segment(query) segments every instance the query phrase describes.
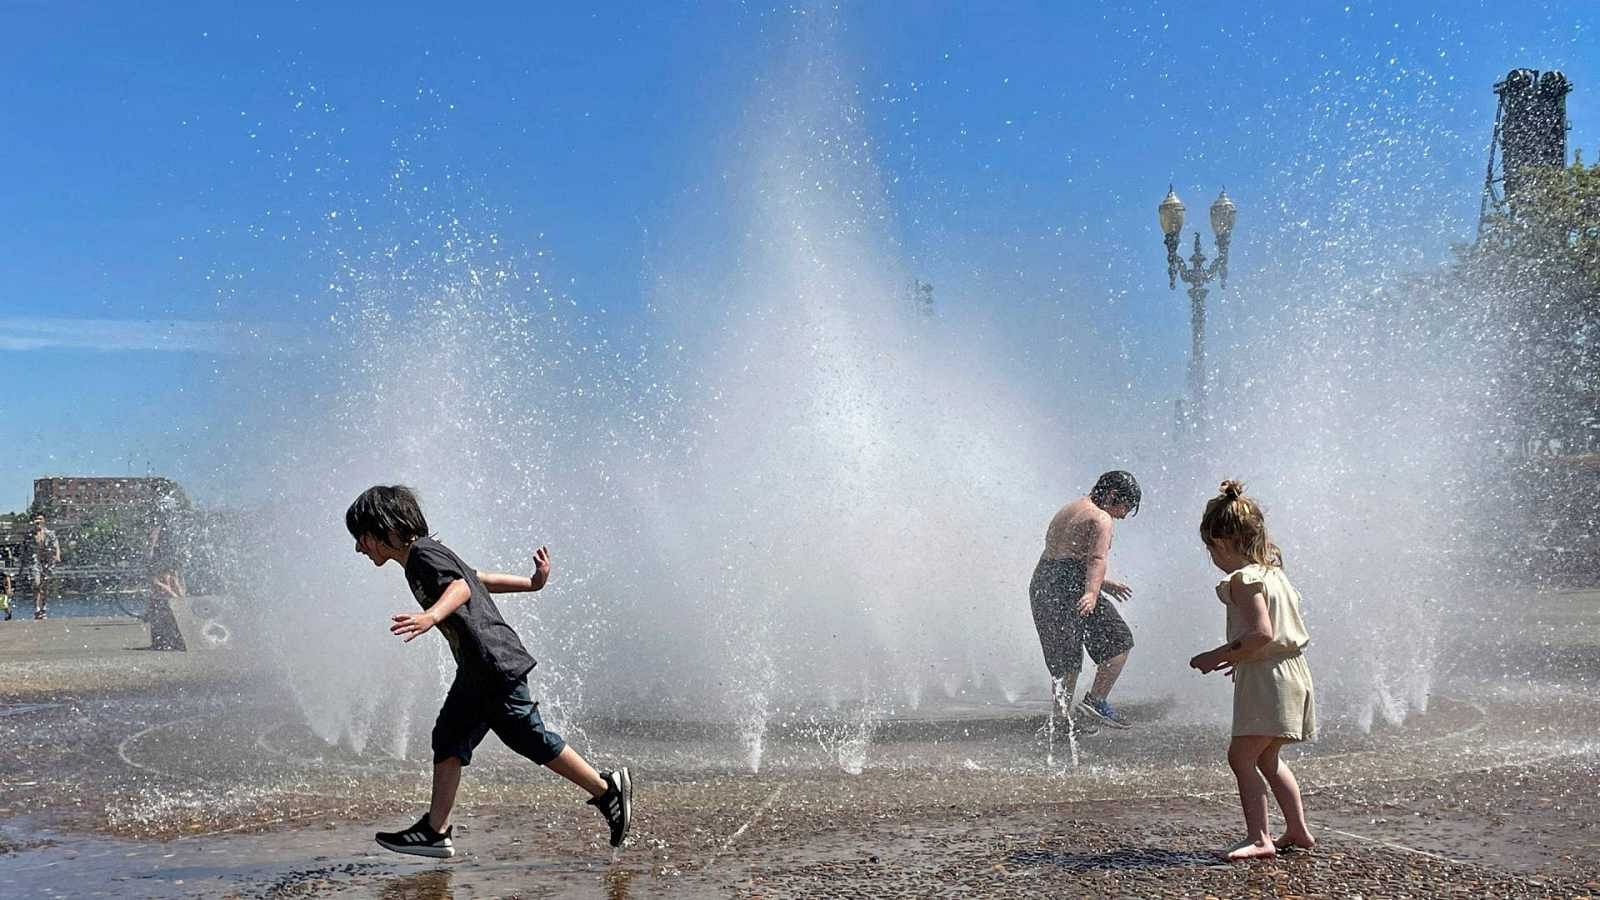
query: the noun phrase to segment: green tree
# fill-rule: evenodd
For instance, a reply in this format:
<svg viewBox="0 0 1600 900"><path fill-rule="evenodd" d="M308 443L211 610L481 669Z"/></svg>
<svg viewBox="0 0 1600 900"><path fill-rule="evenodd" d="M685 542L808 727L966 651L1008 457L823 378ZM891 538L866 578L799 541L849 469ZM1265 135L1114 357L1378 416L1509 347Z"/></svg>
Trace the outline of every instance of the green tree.
<svg viewBox="0 0 1600 900"><path fill-rule="evenodd" d="M139 562L145 555L146 536L140 516L130 513L121 514L103 513L83 524L73 537L71 550L75 564L98 566L125 566Z"/></svg>
<svg viewBox="0 0 1600 900"><path fill-rule="evenodd" d="M1600 390L1600 165L1585 165L1579 156L1572 165L1539 171L1507 206L1487 217L1478 243L1462 253L1455 274L1459 288L1482 314L1477 321L1485 331L1483 346L1497 348L1504 358L1500 363L1507 438L1557 438L1568 447L1583 447L1587 420L1594 415L1594 398Z"/></svg>

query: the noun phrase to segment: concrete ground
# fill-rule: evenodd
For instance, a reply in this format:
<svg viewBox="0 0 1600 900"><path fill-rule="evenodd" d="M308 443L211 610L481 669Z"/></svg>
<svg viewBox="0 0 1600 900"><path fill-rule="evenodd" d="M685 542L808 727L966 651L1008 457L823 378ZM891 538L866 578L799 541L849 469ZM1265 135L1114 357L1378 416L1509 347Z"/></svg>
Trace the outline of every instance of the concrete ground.
<svg viewBox="0 0 1600 900"><path fill-rule="evenodd" d="M1600 593L1553 595L1540 601L1547 630L1527 630L1500 659L1560 651L1561 663L1530 683L1524 666L1446 679L1423 716L1369 733L1338 725L1293 758L1321 844L1315 851L1248 865L1225 865L1212 855L1241 833L1236 795L1219 753L1226 729L1171 722L1155 702L1128 706L1138 729L1084 739L1074 768L1069 745L1046 737L1041 705L929 709L914 717L877 724L852 776L839 764L847 744L818 733L775 734L760 774L742 774L718 755L729 736L662 723L621 722L590 730L586 744L632 762L638 784L636 825L630 847L613 857L598 818L573 789L488 742L466 783L456 819L460 855L445 864L388 854L371 843L371 832L408 825L419 814L426 760L365 757L317 741L291 706L230 666L226 654L163 654L141 649L137 624L64 620L0 629L0 881L3 896L442 898L446 897L1327 896L1427 897L1578 896L1600 892L1600 654L1585 657L1600 623Z"/></svg>

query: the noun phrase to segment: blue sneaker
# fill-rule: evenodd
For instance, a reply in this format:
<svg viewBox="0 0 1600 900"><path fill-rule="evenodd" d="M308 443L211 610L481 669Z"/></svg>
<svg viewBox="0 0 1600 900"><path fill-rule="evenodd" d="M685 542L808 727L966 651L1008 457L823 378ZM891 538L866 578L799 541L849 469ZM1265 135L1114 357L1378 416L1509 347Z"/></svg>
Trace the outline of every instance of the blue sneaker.
<svg viewBox="0 0 1600 900"><path fill-rule="evenodd" d="M1080 709L1111 728L1127 729L1132 727L1130 722L1117 713L1107 700L1094 697L1086 692L1079 705Z"/></svg>

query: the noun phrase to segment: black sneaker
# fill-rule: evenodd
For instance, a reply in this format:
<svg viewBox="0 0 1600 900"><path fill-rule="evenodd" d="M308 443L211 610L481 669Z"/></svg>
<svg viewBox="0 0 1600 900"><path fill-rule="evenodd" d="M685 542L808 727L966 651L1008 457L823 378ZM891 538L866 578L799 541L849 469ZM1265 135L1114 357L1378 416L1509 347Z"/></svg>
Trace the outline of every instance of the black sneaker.
<svg viewBox="0 0 1600 900"><path fill-rule="evenodd" d="M401 832L380 832L375 835L376 842L388 850L401 853L436 858L449 858L455 854L452 838L453 825L442 833L436 832L431 826L426 813L415 825Z"/></svg>
<svg viewBox="0 0 1600 900"><path fill-rule="evenodd" d="M631 810L632 788L628 767L620 767L613 772L601 773L609 788L605 793L590 800L588 804L597 807L607 821L610 828L610 846L616 849L623 846L631 824Z"/></svg>

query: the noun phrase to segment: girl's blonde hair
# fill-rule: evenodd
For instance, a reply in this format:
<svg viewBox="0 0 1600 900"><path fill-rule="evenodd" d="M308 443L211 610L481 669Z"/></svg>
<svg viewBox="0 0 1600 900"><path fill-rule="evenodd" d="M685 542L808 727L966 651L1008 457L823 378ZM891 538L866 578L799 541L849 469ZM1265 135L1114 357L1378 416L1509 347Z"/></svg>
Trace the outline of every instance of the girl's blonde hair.
<svg viewBox="0 0 1600 900"><path fill-rule="evenodd" d="M1213 541L1218 541L1253 563L1282 567L1282 552L1268 537L1262 507L1252 499L1244 496L1244 484L1236 480L1225 480L1220 485L1219 494L1208 501L1199 528L1202 541L1208 545Z"/></svg>

